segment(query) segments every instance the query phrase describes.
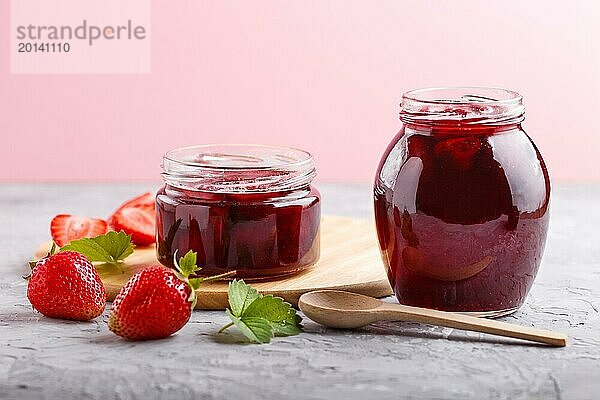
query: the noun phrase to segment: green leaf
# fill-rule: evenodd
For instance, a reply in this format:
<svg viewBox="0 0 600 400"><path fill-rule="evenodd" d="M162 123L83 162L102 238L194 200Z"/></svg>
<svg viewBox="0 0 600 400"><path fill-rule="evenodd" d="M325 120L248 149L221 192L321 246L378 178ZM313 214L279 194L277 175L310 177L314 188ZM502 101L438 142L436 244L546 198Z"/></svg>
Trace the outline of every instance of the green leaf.
<svg viewBox="0 0 600 400"><path fill-rule="evenodd" d="M263 296L255 289L241 281L234 280L229 286L229 299L230 309L225 311L234 325L247 337L253 342L262 343L268 343L275 336L289 336L299 334L302 330L301 324L302 319L290 305L281 298L270 295ZM221 328L221 332L231 325Z"/></svg>
<svg viewBox="0 0 600 400"><path fill-rule="evenodd" d="M231 311L236 317L241 317L250 304L260 297L261 297L257 290L248 285L242 280L234 280L229 283L228 296Z"/></svg>
<svg viewBox="0 0 600 400"><path fill-rule="evenodd" d="M134 246L131 240L131 236L122 231L118 232L111 231L104 235L98 236L92 239L98 243L105 249L106 249L113 259L117 261L123 260L134 252Z"/></svg>
<svg viewBox="0 0 600 400"><path fill-rule="evenodd" d="M72 241L60 249L61 252L66 251L73 251L78 252L86 256L91 262L98 262L115 263L123 260L133 253L134 246L131 241L131 235L127 235L122 231L117 233L112 231L102 235L92 238L84 238Z"/></svg>
<svg viewBox="0 0 600 400"><path fill-rule="evenodd" d="M184 256L180 258L178 262L175 263L177 267L184 277L188 277L192 274L199 269L196 264L197 264L197 253L191 250L189 250Z"/></svg>
<svg viewBox="0 0 600 400"><path fill-rule="evenodd" d="M227 308L226 313L236 327L250 340L257 343L269 343L273 337L273 329L270 323L265 319L257 317L246 317L240 318L233 315L229 309Z"/></svg>
<svg viewBox="0 0 600 400"><path fill-rule="evenodd" d="M53 240L51 248L49 251L48 256L51 256L55 254L57 250L57 246L55 242Z"/></svg>
<svg viewBox="0 0 600 400"><path fill-rule="evenodd" d="M297 334L301 332L301 327L300 323L302 319L296 312L289 303L286 302L281 298L268 295L257 299L248 306L242 316L243 318L250 317L257 317L265 319L270 322L273 327L274 333L279 336L288 336Z"/></svg>
<svg viewBox="0 0 600 400"><path fill-rule="evenodd" d="M60 250L61 252L68 251L75 251L80 253L84 255L91 261L96 261L107 262L109 263L114 261L109 252L105 249L97 242L90 238L85 238L76 240L64 246Z"/></svg>
<svg viewBox="0 0 600 400"><path fill-rule="evenodd" d="M191 278L193 279L189 279L189 283L192 289L195 290L199 289L199 288L201 284L204 280L203 278Z"/></svg>
<svg viewBox="0 0 600 400"><path fill-rule="evenodd" d="M280 323L282 324L271 323L274 331L274 336L293 336L302 333L302 327L299 323L295 324Z"/></svg>
<svg viewBox="0 0 600 400"><path fill-rule="evenodd" d="M176 250L173 256L174 260L174 264L177 270L174 273L178 279L189 285L191 292L187 300L191 302L192 311L197 303L197 298L196 291L203 282L219 280L230 276L236 272L234 271L214 276L199 278L188 278L194 273L201 270L201 268L197 266L197 253L190 249L182 258L181 256L177 262L177 254L178 250Z"/></svg>

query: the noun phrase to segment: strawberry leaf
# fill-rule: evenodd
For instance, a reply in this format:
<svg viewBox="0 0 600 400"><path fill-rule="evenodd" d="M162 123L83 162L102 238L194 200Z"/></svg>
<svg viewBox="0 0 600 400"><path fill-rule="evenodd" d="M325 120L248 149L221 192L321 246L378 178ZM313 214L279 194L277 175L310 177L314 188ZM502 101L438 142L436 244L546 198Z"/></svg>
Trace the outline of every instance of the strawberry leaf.
<svg viewBox="0 0 600 400"><path fill-rule="evenodd" d="M289 336L299 334L302 330L301 323L302 319L290 305L281 298L270 295L263 296L255 289L241 281L234 280L230 283L228 292L230 309L226 309L226 315L231 319L232 323L222 328L219 332L223 331L233 324L250 340L257 343L269 343L274 336Z"/></svg>
<svg viewBox="0 0 600 400"><path fill-rule="evenodd" d="M231 311L234 316L241 317L245 311L252 302L260 297L260 295L257 290L248 285L242 280L234 280L229 284L228 297Z"/></svg>
<svg viewBox="0 0 600 400"><path fill-rule="evenodd" d="M191 250L189 250L182 258L181 256L177 262L177 249L173 256L174 260L174 264L177 270L174 272L177 278L189 285L191 290L188 299L191 303L192 310L194 309L197 302L197 296L196 291L203 282L208 282L223 279L230 276L235 275L235 271L231 271L226 273L203 278L201 277L191 278L189 277L203 268L197 267L197 253Z"/></svg>
<svg viewBox="0 0 600 400"><path fill-rule="evenodd" d="M190 287L194 290L200 289L199 288L200 286L203 281L203 279L201 278L190 278L189 281Z"/></svg>
<svg viewBox="0 0 600 400"><path fill-rule="evenodd" d="M257 299L248 306L243 315L244 318L251 317L259 317L265 319L270 322L276 335L285 336L295 335L301 332L300 323L302 319L295 311L290 304L286 302L281 298L268 295Z"/></svg>
<svg viewBox="0 0 600 400"><path fill-rule="evenodd" d="M197 253L191 250L189 250L184 256L180 258L178 262L175 259L175 264L177 268L181 273L181 274L187 278L199 269L196 264L197 262Z"/></svg>
<svg viewBox="0 0 600 400"><path fill-rule="evenodd" d="M53 240L52 245L47 255L47 256L51 256L55 254L57 251L58 250L57 247L56 243Z"/></svg>
<svg viewBox="0 0 600 400"><path fill-rule="evenodd" d="M67 251L73 251L78 252L86 256L90 261L95 262L116 263L123 260L133 253L134 246L131 241L131 235L127 235L122 231L117 233L113 231L93 238L84 238L72 241L68 244L60 248L60 252Z"/></svg>
<svg viewBox="0 0 600 400"><path fill-rule="evenodd" d="M250 317L240 318L235 316L227 309L226 313L232 321L235 326L250 340L257 343L269 343L273 336L273 330L271 324L265 319L257 317Z"/></svg>

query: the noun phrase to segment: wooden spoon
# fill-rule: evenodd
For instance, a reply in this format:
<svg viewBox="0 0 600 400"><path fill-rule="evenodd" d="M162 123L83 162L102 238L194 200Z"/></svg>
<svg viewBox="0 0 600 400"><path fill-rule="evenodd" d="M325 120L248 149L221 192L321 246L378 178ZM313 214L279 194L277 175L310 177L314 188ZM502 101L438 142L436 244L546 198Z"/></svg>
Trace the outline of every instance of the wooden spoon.
<svg viewBox="0 0 600 400"><path fill-rule="evenodd" d="M460 314L384 302L375 298L355 293L333 290L319 290L306 293L301 296L298 303L299 307L305 315L316 322L329 327L347 329L361 327L380 320L389 320L415 322L478 332L527 340L560 347L566 346L567 338L564 334L528 327L524 327L503 322Z"/></svg>

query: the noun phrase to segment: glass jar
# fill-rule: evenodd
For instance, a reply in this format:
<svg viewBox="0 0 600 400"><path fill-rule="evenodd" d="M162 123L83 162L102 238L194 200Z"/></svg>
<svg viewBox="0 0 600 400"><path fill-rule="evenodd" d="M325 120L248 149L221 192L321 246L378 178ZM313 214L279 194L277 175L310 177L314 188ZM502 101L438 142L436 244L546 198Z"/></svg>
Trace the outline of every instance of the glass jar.
<svg viewBox="0 0 600 400"><path fill-rule="evenodd" d="M521 306L535 278L545 246L549 216L550 182L545 164L537 148L521 126L524 116L522 98L518 93L500 89L466 87L414 90L403 95L400 116L402 127L385 152L377 171L374 189L376 223L380 247L391 285L399 302L403 304L449 311L467 312L480 316L498 316L512 313Z"/></svg>
<svg viewBox="0 0 600 400"><path fill-rule="evenodd" d="M212 275L237 269L236 278L255 279L272 278L297 272L315 264L319 256L320 194L311 184L316 172L312 156L307 152L293 148L255 145L201 145L172 150L165 154L162 166L165 185L157 194L157 247L158 261L172 268L175 250L180 257L190 250L195 250L202 275Z"/></svg>

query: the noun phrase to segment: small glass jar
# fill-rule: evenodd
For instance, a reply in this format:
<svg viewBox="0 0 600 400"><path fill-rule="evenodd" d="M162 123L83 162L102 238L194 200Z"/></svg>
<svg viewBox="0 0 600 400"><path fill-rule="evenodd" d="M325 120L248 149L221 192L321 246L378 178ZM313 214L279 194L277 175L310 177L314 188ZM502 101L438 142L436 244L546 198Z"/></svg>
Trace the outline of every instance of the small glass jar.
<svg viewBox="0 0 600 400"><path fill-rule="evenodd" d="M387 149L378 168L374 187L376 223L381 251L390 282L400 303L449 311L466 312L481 316L497 316L509 314L521 306L535 278L545 246L549 216L550 183L546 167L541 155L521 126L524 116L522 96L509 90L481 88L442 88L416 90L404 94L400 114L402 127Z"/></svg>
<svg viewBox="0 0 600 400"><path fill-rule="evenodd" d="M284 147L249 145L201 145L175 149L165 154L162 166L165 185L157 194L157 253L159 262L172 268L174 255L181 256L190 250L197 252L197 259L202 275L213 275L236 269L236 278L255 279L266 279L298 272L314 264L319 257L320 194L311 184L316 172L312 156L305 151Z"/></svg>

